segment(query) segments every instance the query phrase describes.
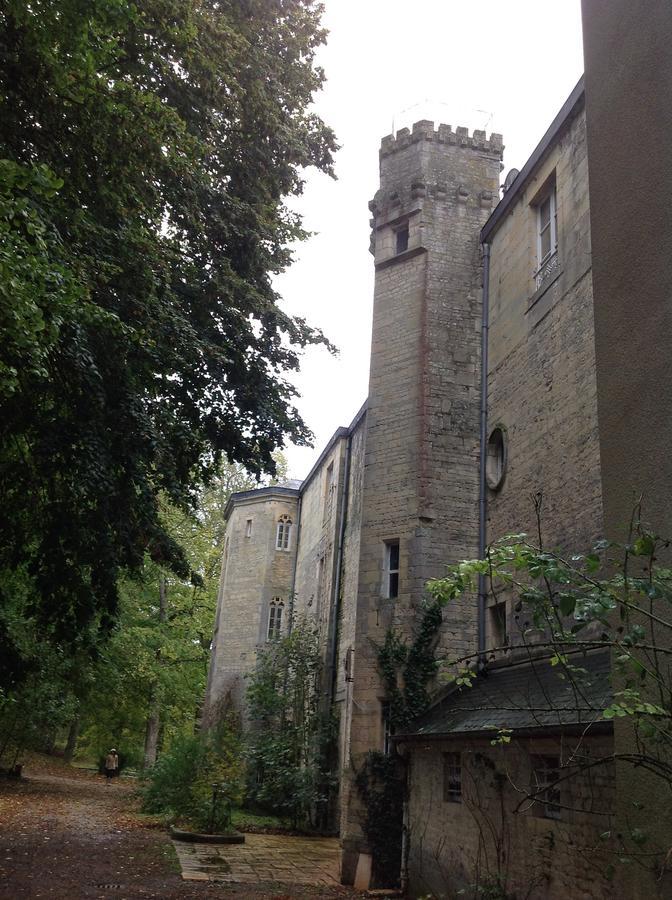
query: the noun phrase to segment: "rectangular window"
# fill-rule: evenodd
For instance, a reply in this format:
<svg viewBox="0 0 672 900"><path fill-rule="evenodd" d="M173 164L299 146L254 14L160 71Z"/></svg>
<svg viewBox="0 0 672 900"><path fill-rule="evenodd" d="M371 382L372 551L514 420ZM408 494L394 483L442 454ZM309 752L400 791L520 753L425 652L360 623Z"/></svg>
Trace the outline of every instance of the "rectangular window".
<svg viewBox="0 0 672 900"><path fill-rule="evenodd" d="M443 786L443 798L445 802L462 803L462 773L461 754L458 752L449 752L443 754L444 773Z"/></svg>
<svg viewBox="0 0 672 900"><path fill-rule="evenodd" d="M247 519L246 524L245 534L246 538L250 538L252 535L252 519Z"/></svg>
<svg viewBox="0 0 672 900"><path fill-rule="evenodd" d="M537 269L534 276L536 289L539 289L555 275L559 270L557 223L557 199L554 173L532 203L536 218L537 248Z"/></svg>
<svg viewBox="0 0 672 900"><path fill-rule="evenodd" d="M389 599L394 599L398 597L399 593L399 540L394 541L385 542L384 578L383 592L385 597Z"/></svg>
<svg viewBox="0 0 672 900"><path fill-rule="evenodd" d="M396 255L404 252L408 249L409 239L409 229L408 225L404 225L396 230L395 234L396 244Z"/></svg>
<svg viewBox="0 0 672 900"><path fill-rule="evenodd" d="M508 633L507 612L506 602L495 603L488 608L489 618L489 637L488 644L490 648L500 648L508 645L509 641Z"/></svg>
<svg viewBox="0 0 672 900"><path fill-rule="evenodd" d="M535 796L536 801L534 808L538 815L548 818L560 819L560 789L557 783L560 773L559 757L555 756L535 755L532 758L532 774L531 791Z"/></svg>
<svg viewBox="0 0 672 900"><path fill-rule="evenodd" d="M392 733L391 724L391 714L390 703L387 701L381 701L382 733L383 731L383 753L386 755L390 755L391 749L391 737Z"/></svg>
<svg viewBox="0 0 672 900"><path fill-rule="evenodd" d="M540 203L538 209L538 250L539 266L543 265L548 259L554 251L556 247L556 222L555 199L555 190L552 190Z"/></svg>

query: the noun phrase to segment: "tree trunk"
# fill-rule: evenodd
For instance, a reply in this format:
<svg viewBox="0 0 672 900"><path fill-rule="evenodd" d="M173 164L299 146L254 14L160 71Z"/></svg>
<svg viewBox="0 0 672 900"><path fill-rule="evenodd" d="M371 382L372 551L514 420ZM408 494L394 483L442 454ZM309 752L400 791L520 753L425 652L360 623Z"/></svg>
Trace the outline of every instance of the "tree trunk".
<svg viewBox="0 0 672 900"><path fill-rule="evenodd" d="M160 705L156 683L152 685L150 692L144 749L144 769L150 768L156 762L160 721Z"/></svg>
<svg viewBox="0 0 672 900"><path fill-rule="evenodd" d="M152 685L149 698L144 750L144 761L143 766L146 770L156 763L159 740L161 705L157 678ZM159 577L159 623L165 623L167 616L166 581L162 573ZM161 648L159 647L156 651L157 670L161 663Z"/></svg>
<svg viewBox="0 0 672 900"><path fill-rule="evenodd" d="M79 715L76 715L71 722L64 752L64 760L69 763L71 762L75 752L79 735L81 723L81 719Z"/></svg>

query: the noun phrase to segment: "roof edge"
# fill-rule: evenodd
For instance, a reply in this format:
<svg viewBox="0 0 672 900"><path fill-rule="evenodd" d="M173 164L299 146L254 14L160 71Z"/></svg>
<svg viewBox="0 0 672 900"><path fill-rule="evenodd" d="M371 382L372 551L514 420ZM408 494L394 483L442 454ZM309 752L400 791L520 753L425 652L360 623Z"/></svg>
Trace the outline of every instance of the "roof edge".
<svg viewBox="0 0 672 900"><path fill-rule="evenodd" d="M572 116L576 107L584 99L585 89L584 76L583 74L527 161L484 225L480 233L481 243L486 243L491 235L496 231L505 215L513 205L519 195L530 179L533 173L545 156L565 125Z"/></svg>
<svg viewBox="0 0 672 900"><path fill-rule="evenodd" d="M288 488L277 485L272 485L243 491L233 492L229 497L224 510L224 520L227 520L233 507L237 502L248 499L267 497L274 495L281 497L299 497L301 489Z"/></svg>
<svg viewBox="0 0 672 900"><path fill-rule="evenodd" d="M599 719L591 722L579 723L539 725L521 727L512 729L513 738L520 737L547 736L551 733L574 734L604 734L613 732L613 720ZM414 732L391 735L389 739L396 743L445 742L453 740L476 739L493 739L498 729L482 729L480 730L470 730L422 734Z"/></svg>

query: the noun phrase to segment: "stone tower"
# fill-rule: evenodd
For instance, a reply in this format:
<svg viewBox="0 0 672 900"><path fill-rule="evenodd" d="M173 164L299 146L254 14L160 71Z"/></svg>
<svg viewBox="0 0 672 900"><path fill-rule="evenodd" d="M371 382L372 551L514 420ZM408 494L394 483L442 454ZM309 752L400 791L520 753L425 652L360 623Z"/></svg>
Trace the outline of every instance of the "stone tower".
<svg viewBox="0 0 672 900"><path fill-rule="evenodd" d="M286 630L286 623L291 611L296 554L296 536L298 524L298 482L237 493L230 498L225 512L226 526L218 601L203 715L203 721L206 726L216 721L218 703L231 702L239 709L244 709L245 675L255 669L258 649L267 641L269 634Z"/></svg>
<svg viewBox="0 0 672 900"><path fill-rule="evenodd" d="M502 144L501 136L456 129L423 121L383 139L380 152L380 188L370 205L375 276L372 346L363 479L361 530L350 720L345 740L352 771L358 767L368 749L384 749L386 730L385 713L373 642L381 642L389 626L408 631L428 578L442 575L446 563L476 555L478 532L478 442L479 436L481 272L479 232L497 202ZM346 773L341 793L343 858L342 879L347 883L354 879L361 853L366 851L358 799ZM476 648L476 602L455 606L446 611L443 642L454 652Z"/></svg>

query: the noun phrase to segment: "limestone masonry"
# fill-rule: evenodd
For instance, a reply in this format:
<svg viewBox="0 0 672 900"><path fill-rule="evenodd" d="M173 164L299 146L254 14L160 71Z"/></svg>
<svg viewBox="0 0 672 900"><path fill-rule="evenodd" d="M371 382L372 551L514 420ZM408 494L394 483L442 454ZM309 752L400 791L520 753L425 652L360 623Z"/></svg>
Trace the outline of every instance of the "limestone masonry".
<svg viewBox="0 0 672 900"><path fill-rule="evenodd" d="M535 529L532 495L542 491L548 544L570 551L583 550L604 533L593 292L584 81L579 83L522 171L512 177L500 200L502 136L423 121L383 139L380 151L380 186L369 206L375 278L369 396L349 426L337 429L305 480L236 494L229 501L221 580L204 719L213 720L218 704L228 697L244 710L244 676L254 668L258 649L284 632L297 617L309 617L319 629L324 655L323 703L334 708L339 724L338 776L342 882L364 886L372 853L362 830L362 805L352 781L368 750L390 751L390 728L374 648L391 626L410 638L428 579L442 575L446 564L478 556L482 309L488 296L487 542L509 532ZM497 753L486 734L437 732L430 738L419 732L392 741L407 763L408 795L402 864L411 895L450 896L505 865L509 887L520 897L557 900L619 896L587 850L615 823L614 772L601 768L589 785L577 780L559 805L536 803L514 813L514 800L492 774ZM552 769L575 725L515 730L510 757L510 781L528 784L541 765ZM470 595L445 610L440 646L454 658L477 650L477 598ZM485 647L512 647L511 684L525 679L516 660L516 613L505 596L485 610ZM586 745L591 754L613 752L614 733L609 725L590 732ZM482 283L486 253L490 258L488 283ZM642 888L654 898L664 885ZM478 793L480 818L472 812Z"/></svg>

